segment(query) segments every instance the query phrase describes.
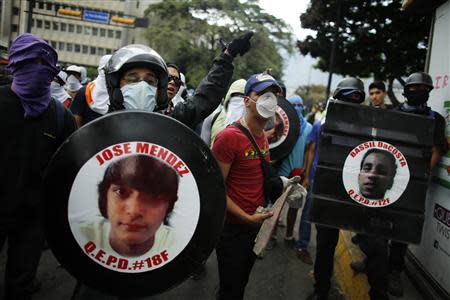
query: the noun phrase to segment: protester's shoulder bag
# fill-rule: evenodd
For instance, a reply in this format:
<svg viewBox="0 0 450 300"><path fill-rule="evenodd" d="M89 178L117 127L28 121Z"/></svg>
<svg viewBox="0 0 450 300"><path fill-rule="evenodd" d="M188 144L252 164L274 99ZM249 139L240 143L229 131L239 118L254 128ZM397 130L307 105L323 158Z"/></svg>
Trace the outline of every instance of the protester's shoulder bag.
<svg viewBox="0 0 450 300"><path fill-rule="evenodd" d="M245 134L252 144L261 161L261 166L264 178L264 189L266 204L273 203L280 197L283 191L283 184L279 176L274 168L266 161L257 144L253 137L247 128L245 128L241 123L234 122L233 125L239 129Z"/></svg>

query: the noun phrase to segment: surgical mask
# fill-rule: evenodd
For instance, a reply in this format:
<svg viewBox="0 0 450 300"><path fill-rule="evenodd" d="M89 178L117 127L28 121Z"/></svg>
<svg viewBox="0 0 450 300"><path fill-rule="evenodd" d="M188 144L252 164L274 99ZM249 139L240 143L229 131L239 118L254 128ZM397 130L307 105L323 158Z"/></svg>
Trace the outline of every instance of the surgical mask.
<svg viewBox="0 0 450 300"><path fill-rule="evenodd" d="M277 99L275 95L271 92L267 92L259 96L258 100L256 102L256 109L259 115L267 119L274 116L277 109Z"/></svg>
<svg viewBox="0 0 450 300"><path fill-rule="evenodd" d="M407 102L411 105L415 106L416 105L420 105L424 104L428 101L429 95L429 91L425 90L417 90L413 91L407 90L404 92L404 96L407 98Z"/></svg>
<svg viewBox="0 0 450 300"><path fill-rule="evenodd" d="M67 90L71 92L75 92L79 90L82 86L80 82L74 75L70 75L67 79L66 84L65 86Z"/></svg>
<svg viewBox="0 0 450 300"><path fill-rule="evenodd" d="M135 109L153 112L156 106L156 94L157 88L148 84L144 81L141 81L137 83L131 83L124 86L121 89L124 101L123 102L125 109Z"/></svg>

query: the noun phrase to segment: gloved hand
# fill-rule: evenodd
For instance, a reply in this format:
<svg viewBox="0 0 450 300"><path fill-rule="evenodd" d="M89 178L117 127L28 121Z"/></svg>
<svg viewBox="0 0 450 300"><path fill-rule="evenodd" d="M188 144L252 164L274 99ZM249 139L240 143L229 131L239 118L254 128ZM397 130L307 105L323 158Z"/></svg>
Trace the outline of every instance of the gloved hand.
<svg viewBox="0 0 450 300"><path fill-rule="evenodd" d="M227 50L229 54L233 57L235 57L239 54L242 56L249 51L250 47L251 47L250 40L254 33L250 31L241 36L237 38L232 40L227 46Z"/></svg>
<svg viewBox="0 0 450 300"><path fill-rule="evenodd" d="M303 201L306 199L307 191L304 187L299 184L295 183L292 187L286 199L287 203L296 203L296 206L293 207L300 207L303 205Z"/></svg>
<svg viewBox="0 0 450 300"><path fill-rule="evenodd" d="M301 178L300 176L295 176L289 179L283 176L280 176L280 178L282 181L283 185L283 189L285 189L289 186L291 185L298 184L300 182Z"/></svg>

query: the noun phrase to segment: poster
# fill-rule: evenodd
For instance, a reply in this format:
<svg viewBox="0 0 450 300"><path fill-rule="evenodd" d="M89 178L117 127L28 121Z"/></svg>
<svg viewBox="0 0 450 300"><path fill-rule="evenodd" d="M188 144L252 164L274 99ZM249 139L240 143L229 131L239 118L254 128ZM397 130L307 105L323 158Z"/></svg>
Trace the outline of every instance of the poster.
<svg viewBox="0 0 450 300"><path fill-rule="evenodd" d="M410 176L407 160L400 150L387 142L379 141L368 141L355 147L348 155L345 161L342 173L342 178L345 189L351 199L360 204L369 207L383 207L388 206L396 202L404 192L408 184Z"/></svg>
<svg viewBox="0 0 450 300"><path fill-rule="evenodd" d="M200 206L199 194L196 182L187 164L171 151L159 145L146 142L135 141L112 145L95 154L80 169L73 183L69 198L68 211L68 219L73 236L84 253L96 263L111 270L126 273L134 273L145 272L157 269L172 261L186 246L192 238L199 218Z"/></svg>

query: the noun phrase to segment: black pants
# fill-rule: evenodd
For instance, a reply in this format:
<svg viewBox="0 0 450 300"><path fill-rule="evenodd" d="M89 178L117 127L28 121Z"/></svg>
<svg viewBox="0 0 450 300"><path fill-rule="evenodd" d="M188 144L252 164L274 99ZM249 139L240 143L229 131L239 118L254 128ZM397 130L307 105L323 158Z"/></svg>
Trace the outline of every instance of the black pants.
<svg viewBox="0 0 450 300"><path fill-rule="evenodd" d="M335 249L338 241L339 235L339 229L316 225L317 233L316 243L317 245L316 256L314 266L315 290L322 295L327 295L331 285L331 278L333 273L334 257Z"/></svg>
<svg viewBox="0 0 450 300"><path fill-rule="evenodd" d="M216 251L218 263L220 286L219 285L218 299L223 300L238 300L243 299L245 288L247 284L251 270L255 262L256 256L253 252L254 242L259 229L249 225L239 224L232 224L226 222L223 229Z"/></svg>
<svg viewBox="0 0 450 300"><path fill-rule="evenodd" d="M390 244L389 263L389 272L396 271L401 272L404 270L405 264L405 256L408 246L409 245L404 243L393 241L392 240Z"/></svg>
<svg viewBox="0 0 450 300"><path fill-rule="evenodd" d="M359 243L361 250L367 255L367 277L371 288L369 294L371 299L376 300L388 299L387 288L388 281L387 280L389 272L388 263L388 240L379 237L360 235L360 243Z"/></svg>
<svg viewBox="0 0 450 300"><path fill-rule="evenodd" d="M43 228L40 215L36 215L32 216L28 216L21 219L6 223L0 223L0 251L8 238L7 262L5 270L5 299L23 300L27 299L31 299L32 293L32 282L35 277L42 251L44 241Z"/></svg>

